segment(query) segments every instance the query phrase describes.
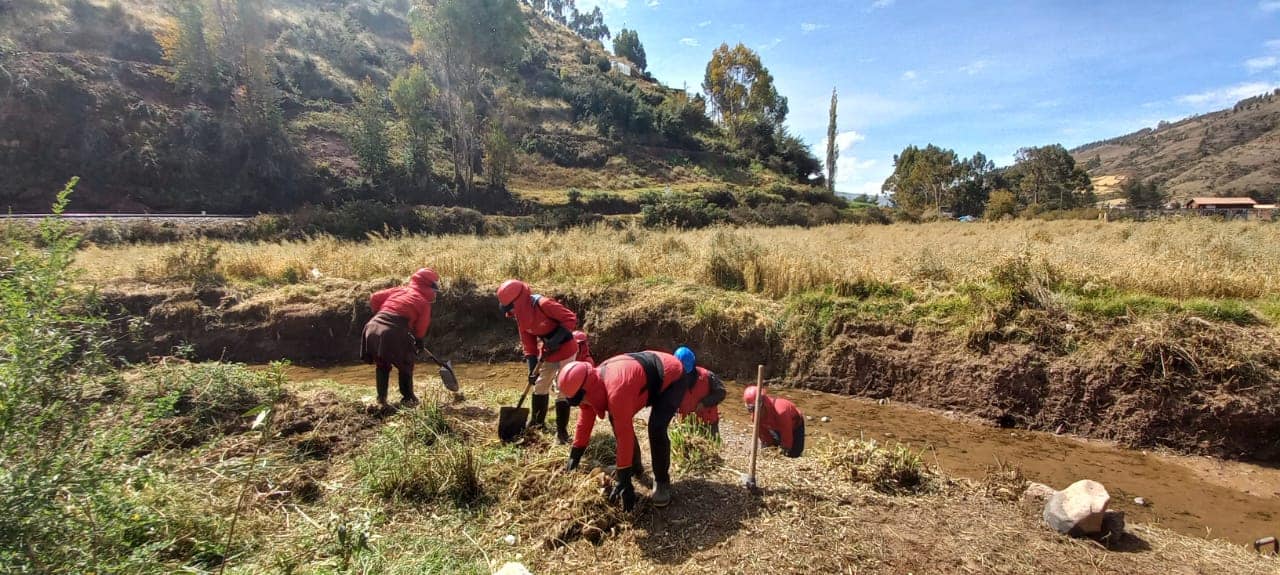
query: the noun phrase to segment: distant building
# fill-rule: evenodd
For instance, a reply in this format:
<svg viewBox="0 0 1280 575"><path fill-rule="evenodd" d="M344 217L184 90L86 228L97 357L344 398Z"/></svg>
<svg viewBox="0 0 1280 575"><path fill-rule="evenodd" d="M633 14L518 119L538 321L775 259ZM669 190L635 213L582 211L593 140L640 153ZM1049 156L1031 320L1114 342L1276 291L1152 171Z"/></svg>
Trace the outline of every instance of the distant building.
<svg viewBox="0 0 1280 575"><path fill-rule="evenodd" d="M1258 203L1250 197L1196 197L1188 201L1185 205L1186 209L1203 210L1245 210L1252 209Z"/></svg>
<svg viewBox="0 0 1280 575"><path fill-rule="evenodd" d="M1253 213L1256 219L1265 220L1272 220L1276 218L1278 212L1276 204L1257 204L1253 206Z"/></svg>

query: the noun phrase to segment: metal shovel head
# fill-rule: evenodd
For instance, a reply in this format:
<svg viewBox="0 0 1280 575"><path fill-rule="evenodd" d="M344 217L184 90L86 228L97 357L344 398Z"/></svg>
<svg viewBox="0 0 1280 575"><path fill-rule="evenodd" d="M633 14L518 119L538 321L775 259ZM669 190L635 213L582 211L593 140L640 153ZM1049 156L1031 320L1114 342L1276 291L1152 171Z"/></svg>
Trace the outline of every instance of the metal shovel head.
<svg viewBox="0 0 1280 575"><path fill-rule="evenodd" d="M452 392L457 392L459 389L459 383L453 370L451 361L448 361L440 368L439 373L442 383L446 389Z"/></svg>
<svg viewBox="0 0 1280 575"><path fill-rule="evenodd" d="M500 408L498 427L498 434L500 439L504 442L513 442L523 434L525 429L529 414L529 408L505 406Z"/></svg>

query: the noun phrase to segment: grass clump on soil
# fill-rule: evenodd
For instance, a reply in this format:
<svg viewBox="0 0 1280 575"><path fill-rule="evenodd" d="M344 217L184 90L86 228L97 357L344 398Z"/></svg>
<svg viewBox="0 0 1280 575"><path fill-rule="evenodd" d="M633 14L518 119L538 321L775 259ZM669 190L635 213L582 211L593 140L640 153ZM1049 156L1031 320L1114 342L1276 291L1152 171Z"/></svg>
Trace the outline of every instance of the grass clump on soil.
<svg viewBox="0 0 1280 575"><path fill-rule="evenodd" d="M167 357L159 363L138 373L130 395L143 411L143 421L152 431L152 440L178 447L188 447L205 442L214 435L240 429L246 424L244 414L257 407L271 405L285 396L283 365L267 370L250 370L239 364L223 363L193 363Z"/></svg>
<svg viewBox="0 0 1280 575"><path fill-rule="evenodd" d="M368 491L386 500L421 503L447 499L462 507L480 502L484 494L475 453L452 429L439 407L431 401L425 401L416 408L402 411L400 416L382 430L367 451L354 462L354 470Z"/></svg>
<svg viewBox="0 0 1280 575"><path fill-rule="evenodd" d="M712 434L709 427L691 418L686 417L674 422L669 429L672 462L679 471L692 474L704 474L719 469L723 461L720 454L721 446L720 438Z"/></svg>
<svg viewBox="0 0 1280 575"><path fill-rule="evenodd" d="M881 445L874 440L866 439L854 439L843 443L825 442L817 452L817 458L825 465L850 482L867 484L877 491L888 494L918 494L931 491L935 474L924 465L921 454L900 443L889 446Z"/></svg>

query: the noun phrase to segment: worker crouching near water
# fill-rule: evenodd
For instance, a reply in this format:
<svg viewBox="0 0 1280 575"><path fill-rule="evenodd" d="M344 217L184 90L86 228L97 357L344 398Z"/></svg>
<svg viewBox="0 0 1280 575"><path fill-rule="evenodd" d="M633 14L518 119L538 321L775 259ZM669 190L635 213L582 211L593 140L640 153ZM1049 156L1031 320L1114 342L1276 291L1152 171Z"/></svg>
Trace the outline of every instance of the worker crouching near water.
<svg viewBox="0 0 1280 575"><path fill-rule="evenodd" d="M414 273L407 286L393 287L374 293L369 300L374 315L364 327L361 348L361 357L364 362L376 364L375 376L378 405L386 408L391 368L396 368L402 405L412 406L418 403L413 387L413 371L417 352L424 350L424 339L430 323L431 307L437 296L439 275L428 267Z"/></svg>
<svg viewBox="0 0 1280 575"><path fill-rule="evenodd" d="M793 458L799 458L804 451L805 435L805 423L803 415L793 403L783 398L772 397L766 394L761 399L761 412L759 416L759 427L758 438L763 447L779 447L786 456ZM756 400L757 386L749 386L744 390L743 399L748 413L753 413Z"/></svg>
<svg viewBox="0 0 1280 575"><path fill-rule="evenodd" d="M529 426L544 429L549 402L550 391L559 370L563 365L576 359L579 347L572 334L578 324L577 315L554 299L532 293L528 285L521 281L513 279L502 283L497 292L501 311L508 317L515 319L524 355L529 371L528 375L530 383L535 386L531 402ZM571 407L565 400L565 394L559 393L556 401L557 441L567 443L569 438L567 428Z"/></svg>
<svg viewBox="0 0 1280 575"><path fill-rule="evenodd" d="M695 418L698 423L706 427L714 437L719 437L719 417L718 405L726 398L727 392L722 380L714 373L700 366L696 366L696 359L693 351L686 347L682 347L676 350L675 355L684 365L695 365L693 372L685 376L689 378L688 389L678 411L687 421L689 417Z"/></svg>
<svg viewBox="0 0 1280 575"><path fill-rule="evenodd" d="M640 467L640 455L632 417L646 406L651 407L648 428L654 478L653 504L663 508L671 502L670 479L670 441L667 428L683 400L692 364L687 367L671 354L652 351L614 356L594 368L585 362L569 363L559 373L560 390L568 397L569 404L579 406L581 410L567 466L569 470L576 469L588 445L596 419L608 416L616 439L616 482L609 496L611 501L620 500L624 509L629 510L635 505L636 495L632 480Z"/></svg>

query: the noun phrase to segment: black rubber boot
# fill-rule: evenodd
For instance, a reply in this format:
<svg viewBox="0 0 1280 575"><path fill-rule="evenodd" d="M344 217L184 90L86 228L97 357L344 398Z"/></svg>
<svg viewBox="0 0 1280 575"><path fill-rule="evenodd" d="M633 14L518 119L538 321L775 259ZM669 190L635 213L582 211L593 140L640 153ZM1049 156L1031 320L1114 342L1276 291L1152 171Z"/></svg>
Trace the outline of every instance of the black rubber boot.
<svg viewBox="0 0 1280 575"><path fill-rule="evenodd" d="M545 421L549 404L549 395L536 395L532 395L529 427L536 428L541 430L545 429Z"/></svg>
<svg viewBox="0 0 1280 575"><path fill-rule="evenodd" d="M398 376L398 385L401 396L401 403L406 406L413 406L417 405L419 401L414 393L414 381L412 372L399 371Z"/></svg>
<svg viewBox="0 0 1280 575"><path fill-rule="evenodd" d="M566 400L557 400L555 403L555 408L557 435L557 442L562 445L569 443L569 439L568 427L571 410L570 406Z"/></svg>
<svg viewBox="0 0 1280 575"><path fill-rule="evenodd" d="M389 366L388 368L377 368L375 375L377 400L380 405L385 405L387 402L387 397L389 389L389 384L391 369Z"/></svg>

